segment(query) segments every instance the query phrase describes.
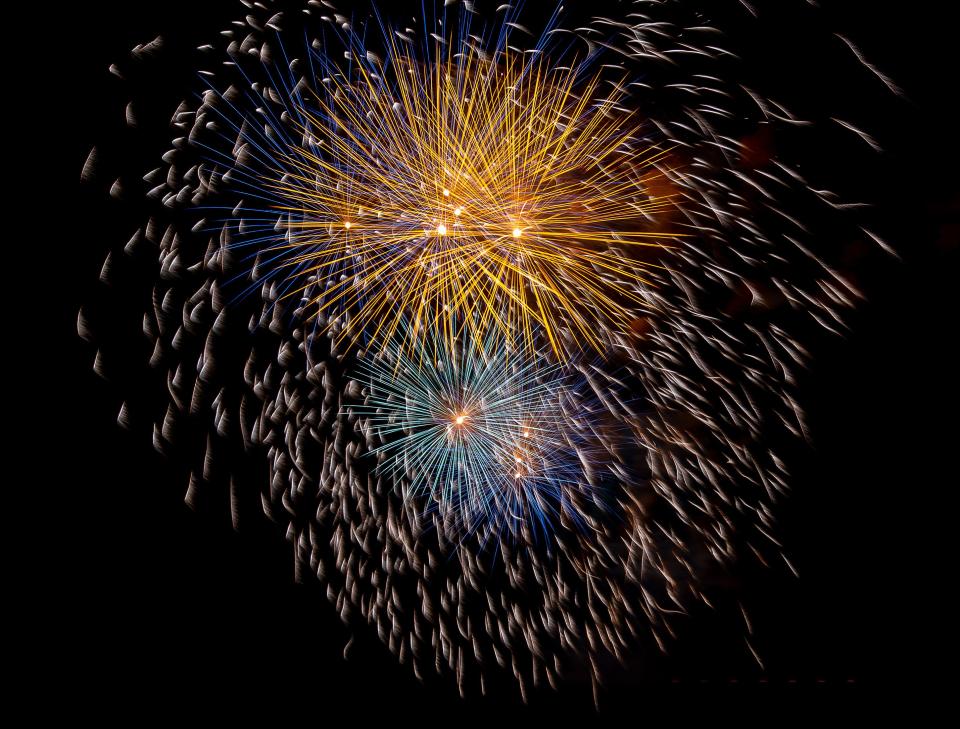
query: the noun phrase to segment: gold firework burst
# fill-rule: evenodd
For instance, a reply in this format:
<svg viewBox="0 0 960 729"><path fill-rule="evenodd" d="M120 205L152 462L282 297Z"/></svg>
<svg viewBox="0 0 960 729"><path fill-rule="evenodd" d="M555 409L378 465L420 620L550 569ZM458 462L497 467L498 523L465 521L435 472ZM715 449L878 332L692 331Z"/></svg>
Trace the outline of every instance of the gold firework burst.
<svg viewBox="0 0 960 729"><path fill-rule="evenodd" d="M477 341L493 326L519 345L536 349L540 336L559 357L585 345L602 348L604 332L626 332L646 302L641 293L655 250L672 236L658 229L657 216L673 205L670 195L655 195L667 151L643 143L635 114L622 102L626 86L584 72L582 64L551 65L543 54L505 50L490 56L464 43L460 53L444 52L439 38L430 62L423 62L408 47L389 41L389 64L353 55L350 73L330 73L297 111L295 125L303 143L278 154L264 185L280 203L282 240L271 247L287 267L310 280L290 290L306 298L325 319L339 322L338 337L384 341L402 328L410 336L434 325L455 338L465 329Z"/></svg>

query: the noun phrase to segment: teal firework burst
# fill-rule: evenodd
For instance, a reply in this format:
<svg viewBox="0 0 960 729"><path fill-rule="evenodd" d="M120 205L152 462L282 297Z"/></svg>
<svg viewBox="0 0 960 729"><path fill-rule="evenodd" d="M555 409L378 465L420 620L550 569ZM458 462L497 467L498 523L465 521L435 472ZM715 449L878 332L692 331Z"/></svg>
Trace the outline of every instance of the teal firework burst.
<svg viewBox="0 0 960 729"><path fill-rule="evenodd" d="M583 529L585 510L599 503L581 405L577 386L568 370L513 351L499 334L492 333L479 341L453 341L442 335L428 336L423 347L413 354L399 341L361 364L370 389L360 413L374 433L378 473L389 474L408 500L413 499L424 512L437 513L444 528L460 535L478 532L482 537L525 532L548 534L556 525ZM578 412L578 419L567 418L566 412Z"/></svg>

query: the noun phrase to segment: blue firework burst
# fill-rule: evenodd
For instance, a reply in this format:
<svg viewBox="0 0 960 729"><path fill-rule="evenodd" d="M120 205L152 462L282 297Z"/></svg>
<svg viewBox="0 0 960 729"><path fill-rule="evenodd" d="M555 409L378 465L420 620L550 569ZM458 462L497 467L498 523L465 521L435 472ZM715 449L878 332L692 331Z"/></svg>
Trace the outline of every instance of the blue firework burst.
<svg viewBox="0 0 960 729"><path fill-rule="evenodd" d="M425 512L437 512L442 523L459 535L479 532L483 538L528 530L545 534L559 524L583 529L585 510L600 502L597 479L594 474L590 431L575 378L567 369L516 352L499 333L491 333L481 340L454 341L436 332L424 338L424 346L413 352L400 340L361 364L370 391L360 412L374 432L379 445L372 450L380 473L389 474L408 500L415 499ZM566 412L578 412L578 418L570 418Z"/></svg>

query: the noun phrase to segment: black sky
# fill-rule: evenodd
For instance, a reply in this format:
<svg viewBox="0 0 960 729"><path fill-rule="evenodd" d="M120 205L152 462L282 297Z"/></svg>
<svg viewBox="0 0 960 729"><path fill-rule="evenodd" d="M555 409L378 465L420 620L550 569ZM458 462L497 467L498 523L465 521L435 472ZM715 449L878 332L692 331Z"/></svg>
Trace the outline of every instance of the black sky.
<svg viewBox="0 0 960 729"><path fill-rule="evenodd" d="M899 686L936 680L940 671L929 658L942 639L939 621L946 613L948 537L955 531L945 498L956 488L957 412L950 403L957 367L957 244L960 216L957 144L955 26L935 2L889 3L822 1L824 22L855 39L869 58L904 88L908 99L876 105L874 90L822 88L794 91L798 102L837 103L849 117L882 109L878 117L857 120L887 147L874 167L840 171L847 186L863 189L886 210L884 234L903 253L903 262L883 262L863 275L868 300L851 318L851 334L819 345L805 391L814 448L796 472L795 494L784 507L783 530L801 571L800 581L775 571L747 571L745 585L766 667L761 671L745 651L736 615L703 613L692 618L668 656L651 656L642 669L607 688L602 717L631 716L636 724L654 707L684 713L704 701L859 694L877 685ZM55 494L70 523L63 546L67 575L49 579L53 609L70 635L64 649L80 708L120 715L147 716L158 710L255 706L333 716L497 721L510 716L593 717L591 696L585 687L535 694L529 708L510 695L460 702L452 682L433 679L422 685L370 635L358 635L348 662L341 655L349 636L317 583L294 584L292 555L280 527L248 512L238 533L232 529L228 505L195 513L184 505L180 469L153 453L148 433L121 431L114 422L123 395L90 372L91 349L75 335L76 311L96 281L104 253L128 232L128 221L104 213L103 189L79 188L79 172L89 148L122 116L124 100L106 69L132 46L162 33L188 46L204 42L241 9L239 2L170 0L160 3L104 2L81 7L63 32L74 40L50 61L61 73L60 93L68 100L65 194L78 200L76 229L57 241L57 316L43 338L55 348L46 413L57 413L56 433L40 431L46 462L31 477ZM823 74L823 50L806 47L797 28L797 73ZM756 3L776 26L772 3Z"/></svg>

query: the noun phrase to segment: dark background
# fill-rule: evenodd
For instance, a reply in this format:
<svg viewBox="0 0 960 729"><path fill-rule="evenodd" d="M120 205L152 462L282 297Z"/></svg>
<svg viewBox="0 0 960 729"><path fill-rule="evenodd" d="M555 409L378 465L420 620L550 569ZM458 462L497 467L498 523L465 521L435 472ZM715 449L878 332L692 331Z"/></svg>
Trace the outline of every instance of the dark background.
<svg viewBox="0 0 960 729"><path fill-rule="evenodd" d="M863 168L837 170L842 183L880 204L882 234L902 252L903 262L879 259L861 278L869 299L851 316L851 334L819 344L804 390L814 446L795 472L795 492L782 511L786 546L802 573L798 581L779 570L746 570L742 591L751 609L763 670L748 656L737 616L704 612L691 617L668 656L652 655L630 675L620 677L601 696L602 716L628 715L639 721L655 706L684 714L700 705L699 699L861 696L875 686L902 687L936 682L948 583L956 571L945 567L952 521L946 500L956 488L957 412L949 401L955 390L957 245L960 208L957 147L955 26L935 1L888 4L847 0L823 4L819 21L852 37L871 60L905 89L907 100L878 101L863 88L797 83L798 79L828 76L830 59L770 3L756 3L777 31L753 43L795 43L796 65L786 69L794 101L837 105L841 116L872 132L887 150L877 158L865 148ZM102 184L77 189L80 169L91 144L103 145L124 114L125 95L106 68L159 33L187 48L206 42L244 9L234 0L170 0L154 3L103 2L82 6L57 32L66 36L51 62L61 75L58 96L70 102L64 190L79 201L75 227L58 243L55 378L46 412L58 413L55 439L39 471L55 482L70 526L59 557L71 577L54 581L55 604L67 633L68 675L80 707L112 714L149 715L204 705L214 711L261 706L314 713L315 718L483 719L593 716L589 688L580 685L534 694L528 708L510 694L461 702L452 682L432 679L422 685L369 634L357 634L349 661L341 656L349 636L316 581L294 584L292 555L280 527L248 512L234 532L226 500L219 510L192 512L183 502L185 483L178 468L154 453L147 433L122 431L115 422L122 394L90 372L92 349L75 336L76 311L96 282L103 256L112 244L129 236L129 223L113 215ZM165 150L161 135L156 149L140 150L147 164ZM161 121L174 111L158 88ZM182 89L182 69L171 68L170 87Z"/></svg>

